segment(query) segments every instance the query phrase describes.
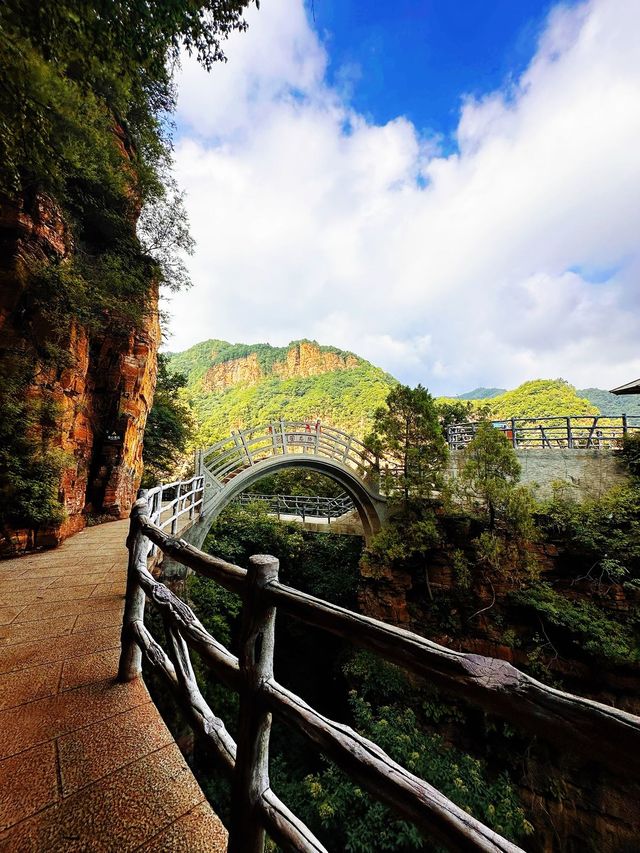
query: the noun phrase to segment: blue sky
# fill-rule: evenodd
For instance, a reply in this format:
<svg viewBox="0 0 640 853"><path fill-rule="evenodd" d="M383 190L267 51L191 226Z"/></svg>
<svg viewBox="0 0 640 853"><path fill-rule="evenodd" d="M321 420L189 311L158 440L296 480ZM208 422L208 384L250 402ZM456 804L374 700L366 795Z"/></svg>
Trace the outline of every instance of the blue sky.
<svg viewBox="0 0 640 853"><path fill-rule="evenodd" d="M555 3L515 0L364 3L353 0L315 0L313 14L308 0L263 0L260 10L249 10L249 32L232 36L227 47L228 62L208 74L187 58L178 77L176 176L187 193L187 207L198 249L189 262L194 288L170 300L170 347L177 351L206 338L282 345L303 337L353 350L408 383L421 382L437 393L459 393L480 385L510 387L530 378L563 376L578 386L612 387L640 374L637 319L640 308L640 84L640 3L612 0Z"/></svg>
<svg viewBox="0 0 640 853"><path fill-rule="evenodd" d="M329 54L328 80L335 86L350 84L352 107L379 124L403 114L425 133L441 135L446 145L456 129L461 98L466 95L480 96L498 87L524 70L534 54L541 29L552 4L546 0L405 0L363 3L359 0L318 0L314 3L307 2L307 8Z"/></svg>

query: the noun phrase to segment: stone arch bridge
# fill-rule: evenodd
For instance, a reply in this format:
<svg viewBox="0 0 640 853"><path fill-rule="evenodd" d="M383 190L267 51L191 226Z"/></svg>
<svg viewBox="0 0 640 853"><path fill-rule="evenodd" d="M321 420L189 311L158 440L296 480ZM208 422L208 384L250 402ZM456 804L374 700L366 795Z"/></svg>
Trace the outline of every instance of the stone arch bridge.
<svg viewBox="0 0 640 853"><path fill-rule="evenodd" d="M351 498L360 519L367 540L379 530L386 520L388 500L378 491L380 461L360 440L338 429L315 422L278 420L266 424L237 431L207 449L196 451L196 476L203 478L204 490L199 518L192 526L180 533L181 537L196 547L201 547L211 524L223 509L242 492L267 475L289 468L305 468L323 474L338 483Z"/></svg>

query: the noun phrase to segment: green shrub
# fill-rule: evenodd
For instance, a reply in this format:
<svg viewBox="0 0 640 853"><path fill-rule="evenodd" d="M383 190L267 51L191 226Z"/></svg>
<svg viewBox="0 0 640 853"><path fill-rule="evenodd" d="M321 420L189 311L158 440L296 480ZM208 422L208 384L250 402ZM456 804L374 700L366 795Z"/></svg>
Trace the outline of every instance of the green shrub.
<svg viewBox="0 0 640 853"><path fill-rule="evenodd" d="M585 500L579 504L563 484L554 484L552 496L538 506L537 515L539 526L549 539L562 543L563 547L584 569L580 575L589 577L599 584L612 582L623 577L631 579L640 579L640 482L635 479L613 487L600 498Z"/></svg>
<svg viewBox="0 0 640 853"><path fill-rule="evenodd" d="M557 592L547 583L542 583L528 589L514 593L509 598L515 605L534 611L552 633L554 641L559 645L564 641L573 651L577 649L586 652L589 657L611 663L636 663L640 658L637 640L630 625L623 625L608 617L595 603L583 600L572 601Z"/></svg>
<svg viewBox="0 0 640 853"><path fill-rule="evenodd" d="M490 779L482 762L447 745L439 735L426 732L420 724L414 711L400 704L374 707L356 694L351 693L351 704L355 728L376 743L396 761L434 786L466 811L509 838L518 839L534 832L520 805L514 788L506 774ZM333 765L329 765L323 772L306 777L304 785L306 804L298 802L305 820L320 828L335 848L353 853L368 853L373 850L384 851L435 850L435 846L426 842L412 825L394 818L386 807L374 800Z"/></svg>

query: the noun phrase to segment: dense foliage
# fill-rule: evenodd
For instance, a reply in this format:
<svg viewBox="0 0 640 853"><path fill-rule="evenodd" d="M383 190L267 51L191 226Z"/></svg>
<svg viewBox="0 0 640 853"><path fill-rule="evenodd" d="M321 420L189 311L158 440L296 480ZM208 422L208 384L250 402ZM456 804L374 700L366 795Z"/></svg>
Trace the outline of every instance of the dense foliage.
<svg viewBox="0 0 640 853"><path fill-rule="evenodd" d="M153 406L149 414L145 428L143 458L144 464L143 486L147 487L172 478L182 463L187 444L193 432L193 422L190 410L178 395L179 389L186 385L186 378L181 374L167 372L167 355L158 354L158 374Z"/></svg>
<svg viewBox="0 0 640 853"><path fill-rule="evenodd" d="M394 573L411 579L409 609L412 629L460 649L487 641L512 650L514 663L550 684L575 690L577 686L564 680L576 661L577 671L599 678L609 668L638 666L640 622L634 608L620 612L610 605L627 589L633 594L639 574L640 440L628 438L624 453L632 477L597 500L578 503L559 485L548 500L535 504L530 492L519 483L519 467L514 450L501 432L484 422L460 459L458 487L438 492L446 456L438 451L442 437L438 411L424 389L397 389L389 394L372 440L383 442L401 459L404 438L410 430L412 452L422 450L430 465L421 469L418 491L395 501L391 522L371 543L360 565L360 583L382 583L386 594L406 594L393 588ZM488 825L525 846L532 831L512 776L504 769L518 765L518 781L537 792L539 782L526 779L532 752L534 775L548 758L543 749L504 724L450 700L367 653L353 654L339 642L279 617L276 676L329 716L347 722ZM273 739L271 776L274 789L330 848L348 851L389 851L436 850L408 824L398 820L333 765L276 724ZM259 503L250 507L230 507L218 521L206 546L215 553L245 565L251 552L266 551L279 555L286 582L354 608L357 582L356 552L346 555L336 537L307 535L293 525L279 526ZM240 601L202 579L189 581L192 599L217 637L234 647ZM205 682L205 690L215 708L235 719L236 699ZM556 572L541 576L535 560L547 545L561 551ZM217 808L224 811L226 796L212 773L202 781ZM444 559L451 570L449 584L430 583L431 566ZM305 471L283 482L276 477L264 487L291 491L304 483ZM547 764L549 789L564 783L552 760ZM323 493L319 477L311 486Z"/></svg>
<svg viewBox="0 0 640 853"><path fill-rule="evenodd" d="M58 449L51 446L50 436L55 433L58 410L49 398L34 398L24 394L24 388L29 378L28 366L16 355L4 362L5 371L0 384L0 469L0 523L22 523L24 519L29 519L33 528L50 521L62 521L62 512L58 497L58 477L65 460L64 454Z"/></svg>
<svg viewBox="0 0 640 853"><path fill-rule="evenodd" d="M506 772L492 779L482 761L448 745L440 735L426 729L416 710L407 706L407 698L416 693L407 686L404 699L388 704L363 700L355 690L351 692L350 700L354 727L377 744L396 761L431 784L465 810L507 837L518 838L529 834L534 830L526 819L516 793ZM413 825L394 819L387 808L372 799L332 764L326 769L305 779L304 793L307 798L296 806L308 823L324 835L334 848L352 853L369 853L373 851L390 851L435 850L439 848L427 843Z"/></svg>
<svg viewBox="0 0 640 853"><path fill-rule="evenodd" d="M307 469L292 468L279 471L274 474L265 477L258 481L251 489L252 493L268 495L285 495L338 497L344 494L343 488L333 480L317 472Z"/></svg>
<svg viewBox="0 0 640 853"><path fill-rule="evenodd" d="M479 387L468 392L458 395L456 399L468 401L474 401L486 399L499 396L507 391L507 389L501 388L491 388Z"/></svg>
<svg viewBox="0 0 640 853"><path fill-rule="evenodd" d="M85 309L119 311L123 304L135 311L135 297L145 297L151 280L181 272L169 250L176 245L189 248L183 213L169 175L171 145L167 133L167 117L174 105L172 73L182 47L195 54L207 68L223 57L221 42L231 30L245 27L241 12L246 3L241 0L209 0L195 4L184 0L144 5L110 0L96 3L74 0L45 4L27 0L6 0L0 11L0 58L4 73L0 97L0 191L10 198L33 198L41 193L53 199L70 226L77 251L54 276L59 302L70 301L69 309ZM132 227L143 204L152 209L144 219L141 243ZM155 264L147 255L156 254Z"/></svg>
<svg viewBox="0 0 640 853"><path fill-rule="evenodd" d="M570 654L579 658L585 656L604 663L627 663L640 661L640 652L631 619L623 624L607 615L595 603L585 600L572 600L556 591L547 583L540 583L528 589L512 593L511 602L534 613L544 626L547 640L556 653Z"/></svg>
<svg viewBox="0 0 640 853"><path fill-rule="evenodd" d="M551 541L561 541L565 550L584 565L584 571L581 576L599 586L606 587L612 583L640 583L640 482L637 477L614 487L598 498L590 498L578 503L562 483L557 484L551 497L538 506L539 524Z"/></svg>
<svg viewBox="0 0 640 853"><path fill-rule="evenodd" d="M397 668L378 663L373 655L354 655L340 641L289 620L277 620L276 677L328 715L344 720L381 745L391 756L438 787L461 806L511 837L518 837L531 831L507 775L492 775L483 762L449 746L426 725L425 708L433 709L421 693L410 686ZM426 845L414 828L393 818L390 813L290 732L275 726L270 757L274 789L332 849L404 851L436 849ZM270 517L261 503L248 507L229 506L215 523L205 547L213 553L246 566L250 553L265 551L279 557L284 582L351 608L356 607L357 561L361 546L356 538L306 533L294 524L280 524ZM191 576L187 590L193 607L216 638L235 649L240 600L206 579ZM198 666L205 696L234 729L237 708L235 697L214 684ZM196 758L201 781L218 810L224 814L229 797L217 773Z"/></svg>
<svg viewBox="0 0 640 853"><path fill-rule="evenodd" d="M600 413L608 415L621 415L625 414L636 417L640 416L640 395L626 395L618 396L606 390L592 387L576 391L578 395L587 399L595 406L599 409Z"/></svg>

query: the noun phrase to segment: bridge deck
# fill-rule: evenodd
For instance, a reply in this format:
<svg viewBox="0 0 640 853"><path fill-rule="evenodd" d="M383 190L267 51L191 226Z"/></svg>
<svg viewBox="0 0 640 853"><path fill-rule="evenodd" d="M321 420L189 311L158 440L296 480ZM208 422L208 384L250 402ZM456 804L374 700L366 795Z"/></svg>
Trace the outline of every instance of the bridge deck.
<svg viewBox="0 0 640 853"><path fill-rule="evenodd" d="M53 551L0 562L0 852L43 853L130 851L190 853L226 850L226 831L209 806L142 683L116 684L121 617L124 600L127 554L124 545L128 522L116 522L86 529Z"/></svg>

